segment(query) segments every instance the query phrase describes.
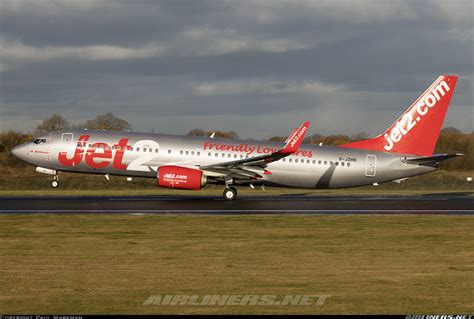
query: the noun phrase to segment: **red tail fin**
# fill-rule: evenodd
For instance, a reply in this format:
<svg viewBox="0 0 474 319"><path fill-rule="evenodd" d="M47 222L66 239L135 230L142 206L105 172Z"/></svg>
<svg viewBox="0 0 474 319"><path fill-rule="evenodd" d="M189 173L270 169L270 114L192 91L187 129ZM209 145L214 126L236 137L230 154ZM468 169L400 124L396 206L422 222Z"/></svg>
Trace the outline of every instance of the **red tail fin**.
<svg viewBox="0 0 474 319"><path fill-rule="evenodd" d="M453 93L457 82L457 76L443 75L438 78L405 112L395 123L391 125L385 133L374 138L347 144L340 146L342 147L380 151L395 153L410 154L426 156L432 155Z"/></svg>

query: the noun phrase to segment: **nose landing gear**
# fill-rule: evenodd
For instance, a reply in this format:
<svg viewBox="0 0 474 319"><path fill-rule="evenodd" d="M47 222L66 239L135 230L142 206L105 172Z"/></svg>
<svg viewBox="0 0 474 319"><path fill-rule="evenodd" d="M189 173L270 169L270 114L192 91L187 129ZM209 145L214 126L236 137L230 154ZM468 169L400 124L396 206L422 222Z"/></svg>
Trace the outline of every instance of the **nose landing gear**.
<svg viewBox="0 0 474 319"><path fill-rule="evenodd" d="M53 180L51 183L51 187L54 188L60 187L59 186L59 180L58 175L54 175Z"/></svg>

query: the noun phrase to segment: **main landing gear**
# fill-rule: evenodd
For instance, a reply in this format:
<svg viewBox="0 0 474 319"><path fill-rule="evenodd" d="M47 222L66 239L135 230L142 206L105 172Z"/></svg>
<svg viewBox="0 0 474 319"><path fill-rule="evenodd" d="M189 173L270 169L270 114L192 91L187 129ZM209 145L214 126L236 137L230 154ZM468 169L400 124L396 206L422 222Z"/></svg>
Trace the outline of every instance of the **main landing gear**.
<svg viewBox="0 0 474 319"><path fill-rule="evenodd" d="M226 188L223 193L223 195L224 199L230 201L235 199L237 195L237 190L233 187L229 186L231 187L226 187Z"/></svg>

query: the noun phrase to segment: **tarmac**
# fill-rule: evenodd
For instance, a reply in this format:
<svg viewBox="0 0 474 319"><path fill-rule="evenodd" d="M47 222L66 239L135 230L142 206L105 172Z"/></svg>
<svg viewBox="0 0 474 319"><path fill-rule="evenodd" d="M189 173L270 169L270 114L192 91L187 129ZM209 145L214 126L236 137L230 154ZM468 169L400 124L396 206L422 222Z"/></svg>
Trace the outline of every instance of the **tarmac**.
<svg viewBox="0 0 474 319"><path fill-rule="evenodd" d="M232 215L247 214L389 214L435 214L458 215L474 215L474 197L469 193L450 193L421 196L311 196L297 195L275 196L242 196L233 201L225 201L219 196L71 196L0 196L0 214L136 214L202 214L209 215L228 214Z"/></svg>

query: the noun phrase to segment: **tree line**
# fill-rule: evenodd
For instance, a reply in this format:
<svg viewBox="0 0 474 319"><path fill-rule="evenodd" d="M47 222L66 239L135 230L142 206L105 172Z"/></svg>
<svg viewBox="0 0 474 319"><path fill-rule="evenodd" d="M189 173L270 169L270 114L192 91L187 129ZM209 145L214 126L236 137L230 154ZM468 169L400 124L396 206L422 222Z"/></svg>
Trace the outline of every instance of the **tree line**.
<svg viewBox="0 0 474 319"><path fill-rule="evenodd" d="M47 132L57 131L61 131L77 129L106 130L131 130L132 127L130 123L123 119L118 117L109 111L108 113L99 115L95 118L87 121L81 124L75 125L71 124L69 120L56 113L42 121L33 131L28 133L12 130L0 133L0 152L9 152L17 145L30 141L35 136L37 136Z"/></svg>

